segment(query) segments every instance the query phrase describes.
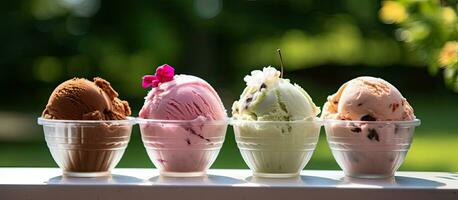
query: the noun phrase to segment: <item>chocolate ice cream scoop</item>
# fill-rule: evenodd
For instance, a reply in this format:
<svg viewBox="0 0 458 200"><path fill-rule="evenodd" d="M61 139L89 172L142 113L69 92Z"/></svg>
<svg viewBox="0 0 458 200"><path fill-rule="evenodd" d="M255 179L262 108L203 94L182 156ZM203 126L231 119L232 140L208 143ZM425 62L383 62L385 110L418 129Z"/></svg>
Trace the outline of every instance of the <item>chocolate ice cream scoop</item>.
<svg viewBox="0 0 458 200"><path fill-rule="evenodd" d="M131 113L131 111L128 102L120 100L118 97L118 93L113 89L108 81L97 77L93 82L82 78L74 78L66 81L59 85L53 92L50 97L47 105L42 114L43 118L50 119L79 120L117 120L126 119Z"/></svg>
<svg viewBox="0 0 458 200"><path fill-rule="evenodd" d="M135 119L127 117L131 114L131 112L128 102L120 100L117 93L111 86L109 82L101 78L94 78L94 82L81 78L74 78L64 82L57 87L51 95L41 118L38 119L38 124L43 125L44 135L52 156L61 169L66 176L89 177L108 176L110 172L119 162L126 148L130 138L132 127L135 123Z"/></svg>

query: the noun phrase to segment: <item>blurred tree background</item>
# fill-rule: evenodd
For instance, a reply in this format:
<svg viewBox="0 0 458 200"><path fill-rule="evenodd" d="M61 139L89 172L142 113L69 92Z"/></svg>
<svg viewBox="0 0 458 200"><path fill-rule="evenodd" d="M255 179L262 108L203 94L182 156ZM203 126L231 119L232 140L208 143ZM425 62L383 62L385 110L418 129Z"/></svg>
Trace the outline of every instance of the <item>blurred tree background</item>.
<svg viewBox="0 0 458 200"><path fill-rule="evenodd" d="M244 87L243 77L251 71L269 65L279 65L276 49L281 47L285 63L285 76L300 85L309 92L317 105L322 105L327 96L335 92L342 83L357 76L366 75L381 77L395 85L410 102L422 124L417 130L412 147L401 170L425 170L458 171L458 99L457 88L458 37L457 0L394 1L324 0L250 1L197 0L151 1L49 0L32 0L27 1L4 1L0 3L0 41L0 89L2 96L0 100L0 166L55 166L43 138L41 127L36 124L36 119L41 113L52 90L61 82L74 77L102 77L110 81L122 98L130 102L134 116L137 116L147 91L141 88L141 77L146 74L153 74L156 66L167 63L175 67L178 73L191 74L201 77L213 85L229 109ZM127 151L118 167L152 167L140 140L139 131L136 126ZM247 168L237 150L230 127L224 146L213 168ZM328 149L323 130L319 145L306 169L339 169Z"/></svg>

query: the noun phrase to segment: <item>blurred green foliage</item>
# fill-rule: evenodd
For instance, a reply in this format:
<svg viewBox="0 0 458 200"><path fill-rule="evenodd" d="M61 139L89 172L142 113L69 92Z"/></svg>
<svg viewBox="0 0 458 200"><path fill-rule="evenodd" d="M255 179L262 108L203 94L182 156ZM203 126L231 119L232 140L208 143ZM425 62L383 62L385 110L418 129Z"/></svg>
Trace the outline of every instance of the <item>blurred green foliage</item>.
<svg viewBox="0 0 458 200"><path fill-rule="evenodd" d="M357 76L368 75L381 77L397 86L415 109L417 116L424 121L418 129L412 149L403 168L407 170L438 170L457 171L458 155L438 156L444 153L458 151L457 142L458 125L455 120L458 109L458 96L443 86L444 78L429 76L427 65L431 71L456 69L456 65L439 67L437 58L447 41L456 40L456 18L456 1L396 1L395 12L383 15L387 1L335 0L235 1L209 0L108 1L94 0L32 0L28 1L0 1L0 41L0 93L6 96L0 100L0 126L22 126L24 124L2 123L3 112L26 113L34 117L39 116L52 90L61 82L73 77L87 77L100 76L110 81L122 99L128 100L136 117L143 102L143 98L147 91L141 88L141 77L145 74L153 74L156 66L167 63L175 67L177 73L192 74L203 78L215 87L228 109L244 88L243 77L251 71L269 65L279 65L276 49L281 47L285 65L285 76L305 88L313 98L317 105L322 105L328 95L334 93L342 83ZM39 135L39 140L13 142L0 139L0 166L55 166L42 138L40 127L36 125L29 135ZM140 140L138 128L136 128L126 154L120 164L121 167L151 167ZM215 166L219 168L241 168L246 167L241 158L229 130L226 142ZM308 167L315 169L338 169L330 153L322 133L319 146ZM453 64L455 43L451 43L451 59L445 60ZM443 17L454 19L446 21ZM451 8L444 10L445 5Z"/></svg>
<svg viewBox="0 0 458 200"><path fill-rule="evenodd" d="M398 40L405 42L408 47L413 50L421 61L429 66L429 69L432 74L437 74L442 67L444 76L447 85L458 92L458 19L457 15L458 5L458 0L434 0L422 1L400 0L394 1L383 1L380 11L380 18L386 23L395 23L400 27L395 31Z"/></svg>
<svg viewBox="0 0 458 200"><path fill-rule="evenodd" d="M287 70L297 70L329 64L343 65L386 66L399 64L406 65L415 63L415 59L392 37L392 27L384 25L378 21L379 1L363 2L357 0L333 1L242 1L237 2L214 0L176 1L142 1L134 2L87 0L33 0L2 3L4 19L3 30L0 36L3 40L0 77L3 83L17 82L48 89L62 81L75 76L89 77L96 76L108 77L111 82L118 83L117 89L122 91L125 96L142 95L144 91L138 86L139 78L144 74L152 72L157 65L169 63L182 73L197 74L211 81L218 81L217 86L224 87L230 84L233 78L247 73L248 70L278 63L274 49L281 48L284 53ZM36 93L40 99L45 98L46 93ZM205 13L213 9L215 13L211 16Z"/></svg>

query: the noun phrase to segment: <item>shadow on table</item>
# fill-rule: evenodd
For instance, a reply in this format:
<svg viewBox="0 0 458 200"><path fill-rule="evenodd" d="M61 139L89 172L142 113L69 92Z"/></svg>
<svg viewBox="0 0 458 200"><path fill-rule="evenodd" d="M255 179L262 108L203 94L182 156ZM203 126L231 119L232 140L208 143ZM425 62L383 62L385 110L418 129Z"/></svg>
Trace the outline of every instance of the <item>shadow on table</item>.
<svg viewBox="0 0 458 200"><path fill-rule="evenodd" d="M145 181L141 179L134 177L123 175L112 174L111 176L102 177L86 178L71 177L63 176L57 176L52 178L47 181L47 184L134 184L145 183Z"/></svg>
<svg viewBox="0 0 458 200"><path fill-rule="evenodd" d="M400 176L396 176L395 178L396 184L400 186L415 187L438 187L443 186L446 184L439 182L425 179L409 177Z"/></svg>
<svg viewBox="0 0 458 200"><path fill-rule="evenodd" d="M177 177L155 176L147 180L152 183L163 184L171 184L190 185L202 184L223 185L228 185L241 184L245 183L245 181L238 179L233 178L224 176L208 174L208 175L201 177L187 177L183 178Z"/></svg>
<svg viewBox="0 0 458 200"><path fill-rule="evenodd" d="M301 177L300 177L304 184L312 185L325 186L336 185L341 183L341 181L339 180L331 179L322 177L301 175Z"/></svg>
<svg viewBox="0 0 458 200"><path fill-rule="evenodd" d="M444 176L435 176L438 178L450 180L458 180L458 174L456 173L448 173Z"/></svg>
<svg viewBox="0 0 458 200"><path fill-rule="evenodd" d="M369 179L359 178L345 177L341 178L341 185L354 184L377 186L384 188L397 187L415 188L422 187L434 188L438 187L443 186L446 184L439 182L425 179L419 178L400 176L396 176L394 177L382 179Z"/></svg>
<svg viewBox="0 0 458 200"><path fill-rule="evenodd" d="M256 177L250 176L245 179L246 182L258 184L264 186L273 186L277 185L288 186L301 186L305 185L322 186L334 186L340 183L340 181L338 180L321 177L316 176L302 175L298 177L288 178L266 178Z"/></svg>

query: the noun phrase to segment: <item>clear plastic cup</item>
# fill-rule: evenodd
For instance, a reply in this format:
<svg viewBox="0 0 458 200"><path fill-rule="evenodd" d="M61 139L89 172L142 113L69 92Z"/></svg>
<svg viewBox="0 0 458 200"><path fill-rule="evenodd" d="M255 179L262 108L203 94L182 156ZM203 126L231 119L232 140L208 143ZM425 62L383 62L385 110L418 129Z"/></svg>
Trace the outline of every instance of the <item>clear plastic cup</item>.
<svg viewBox="0 0 458 200"><path fill-rule="evenodd" d="M235 137L237 145L244 160L253 173L254 177L279 178L287 178L299 176L300 172L306 165L310 159L314 151L319 138L320 128L322 124L319 118L312 120L284 121L254 121L232 120L231 123L234 128Z"/></svg>
<svg viewBox="0 0 458 200"><path fill-rule="evenodd" d="M65 176L82 177L94 177L107 176L111 174L111 170L116 166L122 157L130 139L132 127L135 123L135 118L130 118L123 120L59 120L38 118L38 124L42 125L46 142L53 158L60 168L62 169Z"/></svg>
<svg viewBox="0 0 458 200"><path fill-rule="evenodd" d="M410 147L416 126L420 125L420 120L416 119L411 121L358 121L336 120L324 120L325 130L326 130L327 140L333 155L338 164L347 176L359 178L386 178L394 176L395 172L403 162Z"/></svg>
<svg viewBox="0 0 458 200"><path fill-rule="evenodd" d="M206 172L215 161L224 142L228 123L227 120L215 120L211 121L207 120L161 120L137 118L137 122L139 123L143 142L150 159L159 171L160 175L174 177L189 177L204 176Z"/></svg>

